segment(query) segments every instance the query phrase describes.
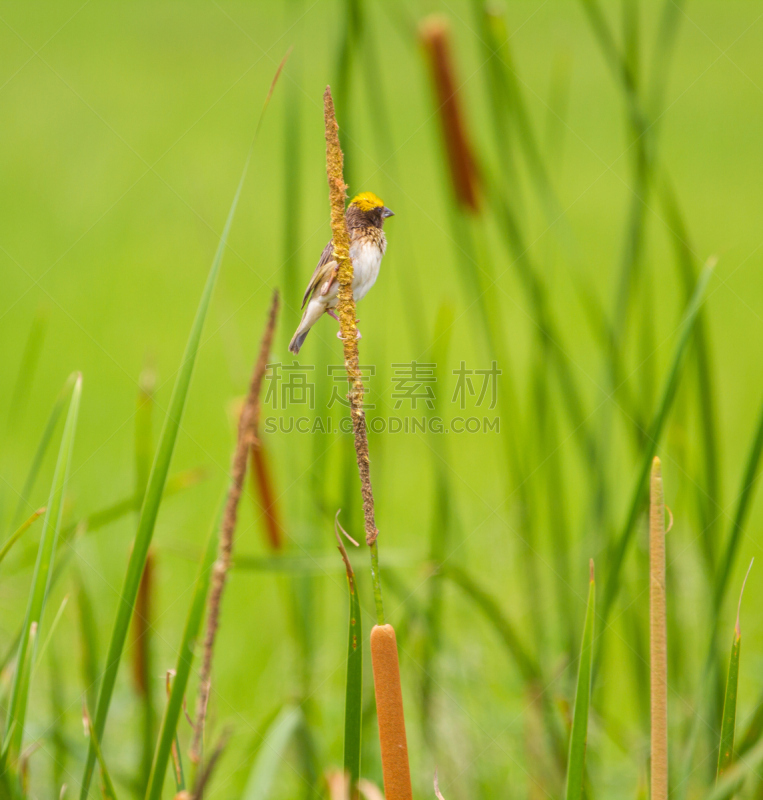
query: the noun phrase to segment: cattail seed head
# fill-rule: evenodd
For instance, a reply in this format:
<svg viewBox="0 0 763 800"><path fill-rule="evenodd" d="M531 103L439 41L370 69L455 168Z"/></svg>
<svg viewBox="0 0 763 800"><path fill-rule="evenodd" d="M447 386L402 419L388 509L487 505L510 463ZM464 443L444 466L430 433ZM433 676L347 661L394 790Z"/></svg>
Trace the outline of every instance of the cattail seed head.
<svg viewBox="0 0 763 800"><path fill-rule="evenodd" d="M385 796L386 800L412 800L412 794L399 667L398 653L394 628L389 624L373 626L370 639L374 683L381 750Z"/></svg>
<svg viewBox="0 0 763 800"><path fill-rule="evenodd" d="M466 122L459 94L451 45L450 27L445 19L436 15L428 18L421 24L420 35L427 56L453 189L456 200L461 206L472 212L479 211L477 164L467 135Z"/></svg>

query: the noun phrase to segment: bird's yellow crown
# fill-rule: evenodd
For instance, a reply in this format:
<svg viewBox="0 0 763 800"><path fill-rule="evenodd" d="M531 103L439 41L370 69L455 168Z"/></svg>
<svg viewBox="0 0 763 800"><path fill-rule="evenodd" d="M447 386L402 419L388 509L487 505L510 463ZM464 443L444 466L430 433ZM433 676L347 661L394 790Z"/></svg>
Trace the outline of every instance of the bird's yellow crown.
<svg viewBox="0 0 763 800"><path fill-rule="evenodd" d="M364 192L357 195L352 199L351 204L363 212L368 212L375 208L380 208L384 206L383 201L377 196L371 192Z"/></svg>

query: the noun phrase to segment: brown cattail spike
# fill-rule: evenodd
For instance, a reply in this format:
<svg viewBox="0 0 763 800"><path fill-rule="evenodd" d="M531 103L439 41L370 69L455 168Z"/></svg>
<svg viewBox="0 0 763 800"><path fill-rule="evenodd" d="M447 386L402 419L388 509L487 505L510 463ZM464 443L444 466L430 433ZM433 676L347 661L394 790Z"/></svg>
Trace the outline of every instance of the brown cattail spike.
<svg viewBox="0 0 763 800"><path fill-rule="evenodd" d="M454 63L451 50L450 31L447 21L438 16L431 16L421 25L420 33L428 58L454 194L458 203L472 212L479 211L478 187L478 174L475 159L467 136L465 120L457 88Z"/></svg>
<svg viewBox="0 0 763 800"><path fill-rule="evenodd" d="M668 748L667 733L668 727L667 704L667 659L665 523L664 499L660 459L655 457L652 464L650 494L650 654L651 688L651 800L668 800Z"/></svg>
<svg viewBox="0 0 763 800"><path fill-rule="evenodd" d="M390 624L373 626L370 638L373 673L380 741L385 795L386 800L412 800L412 794L399 667L398 653L394 629Z"/></svg>

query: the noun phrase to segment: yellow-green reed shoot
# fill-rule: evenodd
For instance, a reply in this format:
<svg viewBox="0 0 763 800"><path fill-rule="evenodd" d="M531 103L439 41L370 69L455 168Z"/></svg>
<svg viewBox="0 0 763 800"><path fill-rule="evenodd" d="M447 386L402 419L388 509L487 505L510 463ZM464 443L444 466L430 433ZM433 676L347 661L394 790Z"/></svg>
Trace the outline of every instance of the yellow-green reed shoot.
<svg viewBox="0 0 763 800"><path fill-rule="evenodd" d="M104 759L100 744L94 730L86 706L83 709L83 724L85 731L85 735L89 738L90 744L95 753L99 767L102 784L102 793L105 800L117 800L115 788Z"/></svg>
<svg viewBox="0 0 763 800"><path fill-rule="evenodd" d="M647 439L648 445L644 453L638 475L633 488L627 516L622 529L613 547L605 588L601 614L602 629L604 629L621 584L621 573L627 549L632 537L642 506L644 491L656 449L666 423L677 389L684 355L698 314L702 305L707 287L716 262L716 258L710 258L707 262L697 281L691 300L688 304L679 329L677 341L655 414L651 422Z"/></svg>
<svg viewBox="0 0 763 800"><path fill-rule="evenodd" d="M10 550L13 546L23 535L39 517L45 513L46 508L44 507L33 512L7 539L0 549L0 564L4 560Z"/></svg>
<svg viewBox="0 0 763 800"><path fill-rule="evenodd" d="M751 561L741 589L729 663L723 711L721 734L716 778L717 782L733 763L738 682L739 674L741 639L740 615L742 598L747 579L752 566L753 561Z"/></svg>
<svg viewBox="0 0 763 800"><path fill-rule="evenodd" d="M29 497L33 489L49 445L51 441L59 419L71 394L72 388L77 378L77 373L72 373L67 379L59 392L42 433L36 449L21 491L11 524L18 524L28 510Z"/></svg>
<svg viewBox="0 0 763 800"><path fill-rule="evenodd" d="M586 614L581 647L572 728L570 739L566 787L566 800L582 800L585 774L585 762L588 732L588 721L591 689L595 606L595 594L594 561L590 560L589 590Z"/></svg>
<svg viewBox="0 0 763 800"><path fill-rule="evenodd" d="M29 686L22 686L22 669L27 660L27 648L30 640L29 633L32 625L39 626L45 608L61 525L64 493L67 485L79 410L82 384L82 378L78 375L73 388L69 408L60 446L40 541L19 648L16 672L14 678L7 718L7 733L13 727L10 755L13 761L20 754L24 728Z"/></svg>
<svg viewBox="0 0 763 800"><path fill-rule="evenodd" d="M177 747L177 726L183 707L184 699L194 656L194 650L201 628L217 546L217 537L218 517L208 536L206 547L199 568L196 579L193 598L189 610L175 668L175 676L160 727L159 734L145 796L146 800L160 800L167 767L173 747Z"/></svg>
<svg viewBox="0 0 763 800"><path fill-rule="evenodd" d="M357 798L357 785L360 775L362 716L362 643L362 615L355 577L348 555L340 534L340 529L357 547L357 545L342 528L338 520L339 510L335 518L335 534L339 550L346 569L350 602L345 709L344 758L344 770L349 778L351 798Z"/></svg>
<svg viewBox="0 0 763 800"><path fill-rule="evenodd" d="M748 751L745 758L733 763L730 767L718 781L715 787L707 796L707 800L730 800L741 788L748 776L758 777L758 772L763 762L763 741L759 741L757 745Z"/></svg>

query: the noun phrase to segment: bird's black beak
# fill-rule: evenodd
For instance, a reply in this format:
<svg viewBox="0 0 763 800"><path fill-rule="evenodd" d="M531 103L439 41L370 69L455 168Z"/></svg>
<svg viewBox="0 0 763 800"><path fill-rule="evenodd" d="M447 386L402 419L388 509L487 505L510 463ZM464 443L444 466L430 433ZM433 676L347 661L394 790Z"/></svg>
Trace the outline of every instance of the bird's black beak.
<svg viewBox="0 0 763 800"><path fill-rule="evenodd" d="M382 217L386 219L386 218L394 216L394 212L389 209L390 208L384 207L383 206L382 213Z"/></svg>

